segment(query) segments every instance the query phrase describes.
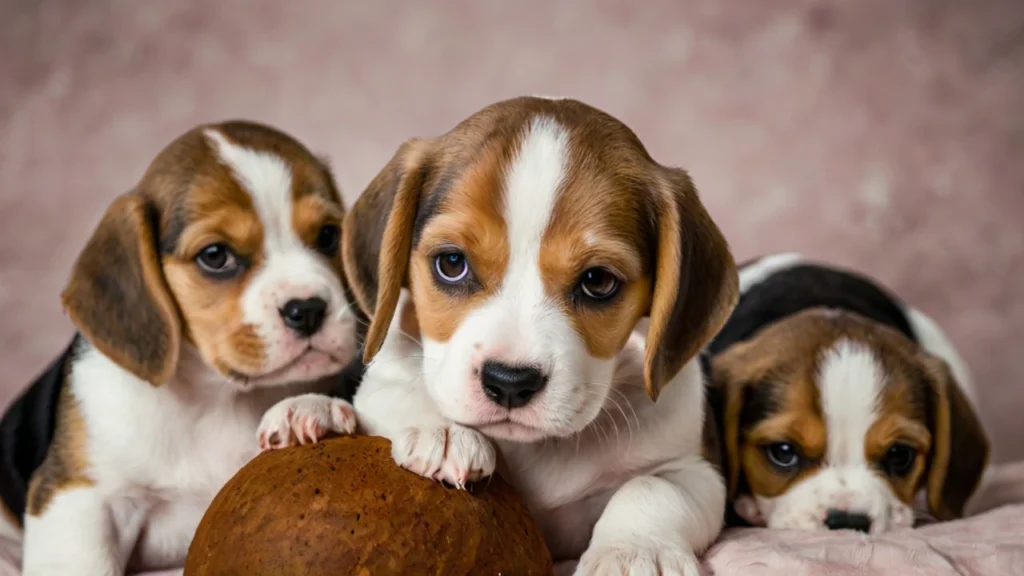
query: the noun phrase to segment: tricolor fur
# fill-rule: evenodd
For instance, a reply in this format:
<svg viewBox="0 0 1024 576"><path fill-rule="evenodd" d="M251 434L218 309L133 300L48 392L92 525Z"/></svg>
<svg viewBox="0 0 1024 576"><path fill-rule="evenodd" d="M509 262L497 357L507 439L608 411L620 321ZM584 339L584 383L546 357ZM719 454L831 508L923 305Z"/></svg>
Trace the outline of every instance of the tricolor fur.
<svg viewBox="0 0 1024 576"><path fill-rule="evenodd" d="M936 323L863 275L808 261L796 254L778 254L754 261L740 268L741 299L729 321L707 349L727 457L730 497L734 513L751 524L812 530L847 528L875 533L912 526L923 511L914 509L917 497L923 490L929 514L941 520L961 517L987 466L989 442L975 411L974 392L967 367Z"/></svg>
<svg viewBox="0 0 1024 576"><path fill-rule="evenodd" d="M24 529L24 575L31 576L66 574L121 575L127 570L181 566L197 523L220 486L258 451L256 428L267 409L283 398L328 387L330 378L356 355L356 321L346 293L338 249L344 208L328 168L296 140L271 128L246 122L200 126L175 140L157 156L136 187L113 202L76 261L62 300L80 335L58 363L19 400L3 419L3 457L16 468L5 471L3 496ZM350 407L337 414L337 426L354 426ZM33 443L18 442L31 434Z"/></svg>

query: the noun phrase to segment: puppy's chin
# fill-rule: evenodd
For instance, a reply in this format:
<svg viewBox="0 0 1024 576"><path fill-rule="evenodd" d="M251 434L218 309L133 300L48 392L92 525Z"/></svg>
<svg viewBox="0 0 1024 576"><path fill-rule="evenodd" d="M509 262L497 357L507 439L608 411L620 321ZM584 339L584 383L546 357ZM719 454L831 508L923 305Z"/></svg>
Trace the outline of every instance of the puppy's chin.
<svg viewBox="0 0 1024 576"><path fill-rule="evenodd" d="M310 348L280 367L263 373L251 374L236 372L229 373L229 379L243 391L259 388L265 388L300 382L311 382L341 371L351 357L350 353L347 360L329 353Z"/></svg>
<svg viewBox="0 0 1024 576"><path fill-rule="evenodd" d="M320 349L311 345L297 350L288 358L278 361L275 365L262 367L257 370L241 367L235 368L224 362L214 362L213 366L222 366L218 371L229 380L232 386L243 392L260 388L267 388L302 382L312 382L339 372L354 358L354 346L345 346L329 350Z"/></svg>
<svg viewBox="0 0 1024 576"><path fill-rule="evenodd" d="M548 432L535 428L510 421L482 425L478 429L479 431L489 437L499 440L521 443L529 443L538 442L546 439L551 436Z"/></svg>

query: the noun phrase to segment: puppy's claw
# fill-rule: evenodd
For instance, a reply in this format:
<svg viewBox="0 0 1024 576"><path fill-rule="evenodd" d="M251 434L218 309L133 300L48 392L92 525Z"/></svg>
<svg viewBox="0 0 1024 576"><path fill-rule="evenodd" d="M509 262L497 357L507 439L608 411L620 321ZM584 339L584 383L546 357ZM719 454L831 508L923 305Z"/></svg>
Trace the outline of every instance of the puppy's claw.
<svg viewBox="0 0 1024 576"><path fill-rule="evenodd" d="M340 399L318 394L307 394L282 400L265 413L258 430L258 438L261 450L265 451L290 446L315 443L331 432L338 434L352 434L356 429L356 418L355 411L349 403Z"/></svg>
<svg viewBox="0 0 1024 576"><path fill-rule="evenodd" d="M419 475L449 484L463 490L467 483L487 477L493 473L496 462L496 454L492 442L478 431L455 424L434 429L407 428L393 441L393 459L402 467Z"/></svg>

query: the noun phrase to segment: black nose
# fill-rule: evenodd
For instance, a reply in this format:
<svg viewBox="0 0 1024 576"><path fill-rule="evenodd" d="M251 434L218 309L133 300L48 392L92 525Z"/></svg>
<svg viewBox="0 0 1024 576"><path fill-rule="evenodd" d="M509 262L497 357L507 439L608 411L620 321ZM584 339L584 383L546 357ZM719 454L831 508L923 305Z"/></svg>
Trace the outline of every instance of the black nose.
<svg viewBox="0 0 1024 576"><path fill-rule="evenodd" d="M294 299L287 302L280 310L280 314L286 326L303 336L310 336L316 333L323 324L327 308L327 304L323 299L315 297L301 300Z"/></svg>
<svg viewBox="0 0 1024 576"><path fill-rule="evenodd" d="M872 522L868 515L860 513L852 513L844 510L834 509L829 509L826 516L825 525L831 530L848 529L867 533L870 529Z"/></svg>
<svg viewBox="0 0 1024 576"><path fill-rule="evenodd" d="M492 361L485 361L481 369L481 381L485 393L492 401L501 406L511 409L526 405L535 394L545 386L547 378L539 369L531 367L516 367Z"/></svg>

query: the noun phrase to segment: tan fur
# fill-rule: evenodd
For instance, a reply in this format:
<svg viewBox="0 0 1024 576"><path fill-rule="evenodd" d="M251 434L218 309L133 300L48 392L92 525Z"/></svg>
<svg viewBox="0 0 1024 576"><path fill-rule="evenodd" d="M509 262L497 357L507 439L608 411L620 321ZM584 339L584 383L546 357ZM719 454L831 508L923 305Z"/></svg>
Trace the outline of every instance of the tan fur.
<svg viewBox="0 0 1024 576"><path fill-rule="evenodd" d="M611 358L621 349L638 320L647 314L650 304L653 270L649 260L652 250L649 227L645 226L651 206L649 196L621 192L630 189L629 180L621 175L640 171L635 158L614 155L608 163L589 162L577 154L570 157L569 174L558 199L548 228L542 240L539 264L547 293L557 296L564 311L582 336L590 354L599 358ZM604 267L614 272L623 282L623 292L608 305L590 309L575 306L568 297L584 271L593 267Z"/></svg>
<svg viewBox="0 0 1024 576"><path fill-rule="evenodd" d="M91 486L94 482L89 473L89 464L87 456L87 432L83 416L69 388L65 387L60 394L56 424L53 440L41 465L33 474L28 487L26 513L33 516L41 515L58 492L80 486Z"/></svg>
<svg viewBox="0 0 1024 576"><path fill-rule="evenodd" d="M926 354L900 332L853 314L811 310L794 315L765 328L750 339L732 346L712 360L714 386L725 387L724 430L730 498L735 498L743 480L753 493L768 497L777 496L815 470L813 465L795 477L782 474L767 462L760 446L783 441L795 443L812 461L824 455L826 433L816 381L821 356L840 339L848 339L870 348L883 366L888 379L879 397L879 418L870 428L865 439L865 455L869 462L878 462L896 440L919 451L911 472L902 477L888 478L895 494L909 504L922 485L927 485L930 511L941 520L958 517L981 476L988 453L988 442L975 416L942 361ZM764 386L771 386L773 413L744 429L741 420L744 403ZM961 465L950 462L950 446L954 443L965 451ZM928 405L935 405L934 414L927 413ZM929 430L928 419L935 423Z"/></svg>
<svg viewBox="0 0 1024 576"><path fill-rule="evenodd" d="M988 464L990 443L973 409L955 381L946 363L936 358L929 357L924 360L929 377L929 382L937 397L933 416L935 423L934 446L926 483L929 510L937 519L944 520L962 517L967 501L975 491Z"/></svg>
<svg viewBox="0 0 1024 576"><path fill-rule="evenodd" d="M136 191L119 197L110 207L74 265L70 280L62 295L62 302L73 323L98 350L129 371L155 385L161 384L171 377L177 363L181 332L178 308L164 277L157 246L158 240L152 226L156 207L142 192ZM125 310L127 314L112 314L118 310Z"/></svg>
<svg viewBox="0 0 1024 576"><path fill-rule="evenodd" d="M447 341L461 322L465 315L498 290L504 277L509 255L506 226L501 214L502 198L493 192L503 186L503 155L500 149L492 147L481 152L479 159L454 182L450 192L442 204L442 213L430 221L422 231L420 242L411 255L410 283L414 301L418 303L420 325L423 334L437 341ZM479 287L475 293L466 297L453 297L438 287L434 279L434 257L448 245L459 246L464 252Z"/></svg>
<svg viewBox="0 0 1024 576"><path fill-rule="evenodd" d="M379 350L396 307L401 287L407 285L408 260L412 242L409 232L412 228L424 183L418 167L425 158L431 145L426 141L409 141L402 146L388 165L372 182L345 219L343 242L343 261L345 273L360 304L372 320L364 345L364 362L368 363ZM364 253L359 245L360 241L379 246L376 252ZM373 275L372 285L362 273L364 267ZM383 217L385 224L382 229L378 224ZM379 243L366 236L377 236Z"/></svg>
<svg viewBox="0 0 1024 576"><path fill-rule="evenodd" d="M3 518L3 521L7 522L9 526L20 527L22 526L22 521L4 502L0 502L0 514Z"/></svg>
<svg viewBox="0 0 1024 576"><path fill-rule="evenodd" d="M724 238L701 203L688 175L683 170L665 170L660 175L657 189L659 194L658 211L660 222L658 233L658 255L655 273L657 280L652 298L644 372L648 395L656 400L662 386L718 332L727 320L738 300L738 278L734 261Z"/></svg>

